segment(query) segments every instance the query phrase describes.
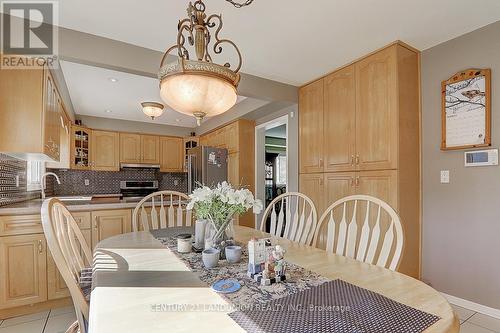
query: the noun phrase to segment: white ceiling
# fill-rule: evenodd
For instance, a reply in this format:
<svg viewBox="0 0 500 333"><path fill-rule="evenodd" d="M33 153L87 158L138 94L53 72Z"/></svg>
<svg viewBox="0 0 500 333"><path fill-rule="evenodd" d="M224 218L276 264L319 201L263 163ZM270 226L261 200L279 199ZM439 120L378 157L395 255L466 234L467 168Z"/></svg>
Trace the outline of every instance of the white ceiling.
<svg viewBox="0 0 500 333"><path fill-rule="evenodd" d="M224 21L222 36L232 39L240 48L244 57L243 72L296 85L300 85L397 39L402 40L417 48L422 50L494 22L500 19L500 0L383 0L316 0L312 1L298 0L256 0L248 7L237 9L223 0L206 0L208 13L222 13ZM175 43L178 19L185 17L188 1L158 0L141 1L125 0L65 0L59 2L59 20L61 26L162 51Z"/></svg>
<svg viewBox="0 0 500 333"><path fill-rule="evenodd" d="M164 124L186 127L196 127L196 122L194 118L174 111L166 106L162 116L152 120L143 113L140 103L144 101L162 102L159 93L159 84L157 79L142 76L64 61L61 61L61 66L76 114L117 119ZM239 97L238 104L245 97ZM117 82L113 82L109 79L117 79Z"/></svg>

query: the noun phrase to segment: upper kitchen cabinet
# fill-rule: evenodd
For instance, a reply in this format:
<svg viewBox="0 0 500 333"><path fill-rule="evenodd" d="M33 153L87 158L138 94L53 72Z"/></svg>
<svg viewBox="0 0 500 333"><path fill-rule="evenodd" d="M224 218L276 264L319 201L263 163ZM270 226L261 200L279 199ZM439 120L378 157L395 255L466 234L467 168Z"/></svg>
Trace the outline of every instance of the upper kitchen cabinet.
<svg viewBox="0 0 500 333"><path fill-rule="evenodd" d="M71 169L71 146L72 138L71 121L66 112L63 104L60 100L59 106L60 110L61 126L59 130L60 132L60 157L58 162L48 162L46 165L47 168L62 169Z"/></svg>
<svg viewBox="0 0 500 333"><path fill-rule="evenodd" d="M397 55L398 47L389 47L360 61L356 65L356 161L359 170L370 170L393 169L397 168L398 140L398 97L397 74L398 70Z"/></svg>
<svg viewBox="0 0 500 333"><path fill-rule="evenodd" d="M141 135L141 163L157 164L161 163L160 162L160 139L158 136L146 135Z"/></svg>
<svg viewBox="0 0 500 333"><path fill-rule="evenodd" d="M160 164L160 143L159 136L149 135L143 135L131 133L120 133L120 163L131 163Z"/></svg>
<svg viewBox="0 0 500 333"><path fill-rule="evenodd" d="M187 163L188 151L193 148L197 147L200 143L200 138L196 136L192 136L183 139L183 150L184 148L183 157L183 168L184 172L187 172Z"/></svg>
<svg viewBox="0 0 500 333"><path fill-rule="evenodd" d="M115 132L92 130L91 163L92 170L101 171L119 171L120 167L119 162L120 159L119 154L119 133Z"/></svg>
<svg viewBox="0 0 500 333"><path fill-rule="evenodd" d="M299 105L300 127L299 133L300 153L300 173L359 171L398 169L404 155L418 153L419 131L419 121L418 52L399 43L395 43L360 60L301 88L299 94ZM412 147L410 151L406 151L406 146Z"/></svg>
<svg viewBox="0 0 500 333"><path fill-rule="evenodd" d="M70 153L71 157L71 168L79 170L91 170L91 156L90 149L91 151L92 134L92 130L88 128L79 126L71 126L71 149Z"/></svg>
<svg viewBox="0 0 500 333"><path fill-rule="evenodd" d="M125 163L141 163L141 137L139 134L127 133L120 133L119 138L120 136L120 162Z"/></svg>
<svg viewBox="0 0 500 333"><path fill-rule="evenodd" d="M322 172L324 167L323 146L324 101L324 85L323 78L300 89L299 94L299 147L300 173L309 173Z"/></svg>
<svg viewBox="0 0 500 333"><path fill-rule="evenodd" d="M30 69L1 69L0 77L0 151L24 159L34 159L50 161L59 161L60 155L60 149L61 107L62 101L49 70L44 67L37 67Z"/></svg>
<svg viewBox="0 0 500 333"><path fill-rule="evenodd" d="M356 102L355 89L355 67L352 65L327 76L324 80L324 144L325 172L349 171L353 169L356 160L355 153L356 114L355 111Z"/></svg>
<svg viewBox="0 0 500 333"><path fill-rule="evenodd" d="M177 137L160 137L160 172L183 172L184 166L184 139Z"/></svg>

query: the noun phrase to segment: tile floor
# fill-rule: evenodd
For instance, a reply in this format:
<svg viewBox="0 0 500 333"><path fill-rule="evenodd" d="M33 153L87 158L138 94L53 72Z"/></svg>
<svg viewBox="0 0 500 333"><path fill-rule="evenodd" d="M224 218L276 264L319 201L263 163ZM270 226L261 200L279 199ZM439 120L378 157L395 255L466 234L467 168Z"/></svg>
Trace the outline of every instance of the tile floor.
<svg viewBox="0 0 500 333"><path fill-rule="evenodd" d="M500 333L500 319L493 318L452 304L452 306L459 318L461 326L460 333Z"/></svg>
<svg viewBox="0 0 500 333"><path fill-rule="evenodd" d="M0 321L0 333L63 333L76 319L73 307L65 307L30 315L22 316ZM493 318L458 306L452 305L460 320L461 326L460 333L500 333L500 319Z"/></svg>
<svg viewBox="0 0 500 333"><path fill-rule="evenodd" d="M60 308L29 315L22 316L0 321L0 333L64 333L69 326L76 320L76 317L73 306Z"/></svg>

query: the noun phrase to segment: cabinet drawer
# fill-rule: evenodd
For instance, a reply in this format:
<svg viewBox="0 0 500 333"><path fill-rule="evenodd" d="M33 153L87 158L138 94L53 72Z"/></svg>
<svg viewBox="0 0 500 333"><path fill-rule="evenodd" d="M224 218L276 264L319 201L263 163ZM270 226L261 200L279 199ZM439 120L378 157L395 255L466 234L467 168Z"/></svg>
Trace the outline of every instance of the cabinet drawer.
<svg viewBox="0 0 500 333"><path fill-rule="evenodd" d="M84 230L85 229L90 229L91 227L91 213L89 212L74 212L72 213L71 213L80 229Z"/></svg>
<svg viewBox="0 0 500 333"><path fill-rule="evenodd" d="M16 216L0 216L0 236L17 235L26 234L43 233L42 223L40 215L20 215Z"/></svg>

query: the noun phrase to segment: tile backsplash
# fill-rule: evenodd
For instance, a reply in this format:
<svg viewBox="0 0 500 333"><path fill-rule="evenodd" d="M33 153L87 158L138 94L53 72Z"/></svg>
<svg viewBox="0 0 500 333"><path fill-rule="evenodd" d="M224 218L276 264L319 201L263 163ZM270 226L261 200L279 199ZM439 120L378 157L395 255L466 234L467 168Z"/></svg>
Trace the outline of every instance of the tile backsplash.
<svg viewBox="0 0 500 333"><path fill-rule="evenodd" d="M157 180L159 184L159 190L172 190L187 193L187 173L162 173L157 170L151 169L128 169L115 172L93 171L67 170L49 169L47 171L55 172L59 177L61 182L60 185L55 182L54 177L47 177L47 194L60 196L69 195L111 194L115 194L120 193L120 181L129 180ZM89 185L85 185L85 180L88 180Z"/></svg>
<svg viewBox="0 0 500 333"><path fill-rule="evenodd" d="M26 174L27 162L9 156L4 154L0 154L0 206L8 205L13 203L20 202L40 197L40 191L27 191ZM16 184L16 176L19 176L19 184Z"/></svg>

